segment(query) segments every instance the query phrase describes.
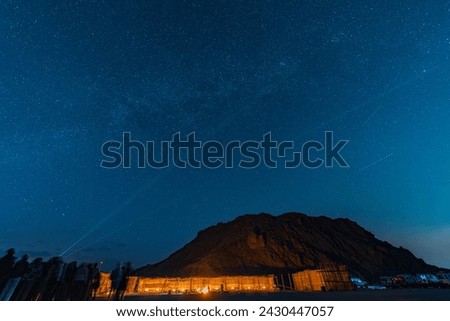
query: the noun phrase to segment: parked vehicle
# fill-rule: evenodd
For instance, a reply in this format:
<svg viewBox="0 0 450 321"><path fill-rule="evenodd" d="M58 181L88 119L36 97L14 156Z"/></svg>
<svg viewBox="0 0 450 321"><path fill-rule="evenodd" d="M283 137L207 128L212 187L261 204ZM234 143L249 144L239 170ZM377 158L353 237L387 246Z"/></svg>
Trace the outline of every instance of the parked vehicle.
<svg viewBox="0 0 450 321"><path fill-rule="evenodd" d="M438 277L440 287L444 287L446 288L450 287L450 273L439 272L437 275L437 279Z"/></svg>
<svg viewBox="0 0 450 321"><path fill-rule="evenodd" d="M417 284L420 287L428 287L429 285L429 281L427 277L427 275L423 274L418 274L415 276Z"/></svg>
<svg viewBox="0 0 450 321"><path fill-rule="evenodd" d="M428 281L429 286L432 287L439 287L440 283L440 282L437 276L433 274L427 274L425 275Z"/></svg>
<svg viewBox="0 0 450 321"><path fill-rule="evenodd" d="M367 288L367 282L359 278L355 277L351 277L352 284L353 283L356 287L357 288Z"/></svg>
<svg viewBox="0 0 450 321"><path fill-rule="evenodd" d="M391 276L381 276L380 279L381 284L386 287L389 288L393 286L393 277Z"/></svg>
<svg viewBox="0 0 450 321"><path fill-rule="evenodd" d="M394 287L403 287L401 288L413 287L417 286L417 284L416 280L413 275L407 274L399 274L401 275L394 276L392 280L393 286Z"/></svg>

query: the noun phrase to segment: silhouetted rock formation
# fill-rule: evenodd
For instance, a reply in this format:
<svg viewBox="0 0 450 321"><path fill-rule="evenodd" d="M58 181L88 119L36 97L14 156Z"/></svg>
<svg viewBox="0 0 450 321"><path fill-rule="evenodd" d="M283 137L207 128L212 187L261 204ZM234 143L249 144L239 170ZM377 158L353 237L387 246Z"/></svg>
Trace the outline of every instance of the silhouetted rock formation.
<svg viewBox="0 0 450 321"><path fill-rule="evenodd" d="M245 215L227 223L221 223L199 232L195 239L159 263L143 267L137 270L139 275L148 276L214 276L223 275L285 273L316 267L321 264L334 263L347 265L352 274L371 280L383 275L403 273L435 272L439 268L427 264L404 248L397 248L386 242L379 240L371 233L349 219L332 219L323 216L313 217L298 213L288 213L278 216L274 216L267 214Z"/></svg>

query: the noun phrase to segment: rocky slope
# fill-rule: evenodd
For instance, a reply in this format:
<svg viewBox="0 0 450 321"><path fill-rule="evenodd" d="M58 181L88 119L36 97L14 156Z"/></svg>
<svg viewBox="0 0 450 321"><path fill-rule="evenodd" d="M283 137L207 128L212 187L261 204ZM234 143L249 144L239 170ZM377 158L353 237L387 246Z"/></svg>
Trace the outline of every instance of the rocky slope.
<svg viewBox="0 0 450 321"><path fill-rule="evenodd" d="M137 270L138 275L149 276L206 276L250 274L286 273L316 267L321 264L332 263L344 264L348 266L352 274L373 280L382 275L402 273L434 272L439 268L427 264L404 248L397 248L386 242L379 240L372 234L351 220L345 219L332 219L323 216L313 217L298 213L289 213L277 216L267 214L245 215L227 223L221 223L199 232L196 238L161 262L153 265L148 265Z"/></svg>

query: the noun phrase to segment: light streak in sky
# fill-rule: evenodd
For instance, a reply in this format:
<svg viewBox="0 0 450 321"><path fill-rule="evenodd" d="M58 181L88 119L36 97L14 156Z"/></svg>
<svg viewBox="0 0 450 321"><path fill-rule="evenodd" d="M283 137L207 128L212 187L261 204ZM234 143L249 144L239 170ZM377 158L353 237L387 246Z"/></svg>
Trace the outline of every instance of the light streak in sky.
<svg viewBox="0 0 450 321"><path fill-rule="evenodd" d="M128 222L110 232L94 240L82 247L70 252L71 253L65 253L64 255L66 258L71 256L105 239L128 227L130 227L135 223L140 220L148 217L149 213L146 212L145 214L139 216L135 219L130 222ZM152 211L153 213L159 211L164 208L168 206L170 204L165 204L160 206L156 209Z"/></svg>
<svg viewBox="0 0 450 321"><path fill-rule="evenodd" d="M168 171L167 171L162 174L151 181L143 185L136 191L127 198L126 200L104 217L96 224L90 229L71 244L70 244L61 252L60 256L63 256L94 232L105 223L112 218L120 213L130 204L138 197L144 193L147 190L149 186L157 182L158 180L167 175Z"/></svg>
<svg viewBox="0 0 450 321"><path fill-rule="evenodd" d="M374 162L359 169L360 172L372 167L379 163L388 159L392 157L393 155L393 153L390 153L390 154Z"/></svg>

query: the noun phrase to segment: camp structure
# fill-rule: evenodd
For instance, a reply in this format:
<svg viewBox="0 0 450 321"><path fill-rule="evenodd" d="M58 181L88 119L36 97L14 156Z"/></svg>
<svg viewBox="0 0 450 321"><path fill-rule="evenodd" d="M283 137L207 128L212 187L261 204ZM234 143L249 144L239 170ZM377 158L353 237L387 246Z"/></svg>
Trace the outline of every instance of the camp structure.
<svg viewBox="0 0 450 321"><path fill-rule="evenodd" d="M128 282L127 293L144 294L173 294L196 293L219 292L275 292L276 288L273 275L263 276L247 276L241 275L239 276L195 277L187 277L183 278L175 277L130 277ZM109 274L102 274L101 283L102 293L107 293L110 287Z"/></svg>
<svg viewBox="0 0 450 321"><path fill-rule="evenodd" d="M129 294L147 295L178 294L198 294L212 292L261 292L259 293L275 292L280 290L311 291L347 291L354 290L354 286L351 280L347 267L342 265L329 264L319 266L318 269L310 269L287 275L287 285L285 278L272 275L259 275L249 276L243 275L206 277L208 276L176 277L144 277L130 276L128 280L128 284L126 292ZM101 273L100 286L98 293L103 295L109 294L111 286L110 273Z"/></svg>
<svg viewBox="0 0 450 321"><path fill-rule="evenodd" d="M316 270L306 270L292 274L295 291L349 291L354 290L354 286L351 280L350 275L346 266L330 264L328 265L324 265Z"/></svg>
<svg viewBox="0 0 450 321"><path fill-rule="evenodd" d="M208 277L167 278L140 278L137 292L144 293L203 293L211 291L212 292L253 292L257 291L270 292L275 290L274 278L272 276L230 276Z"/></svg>

